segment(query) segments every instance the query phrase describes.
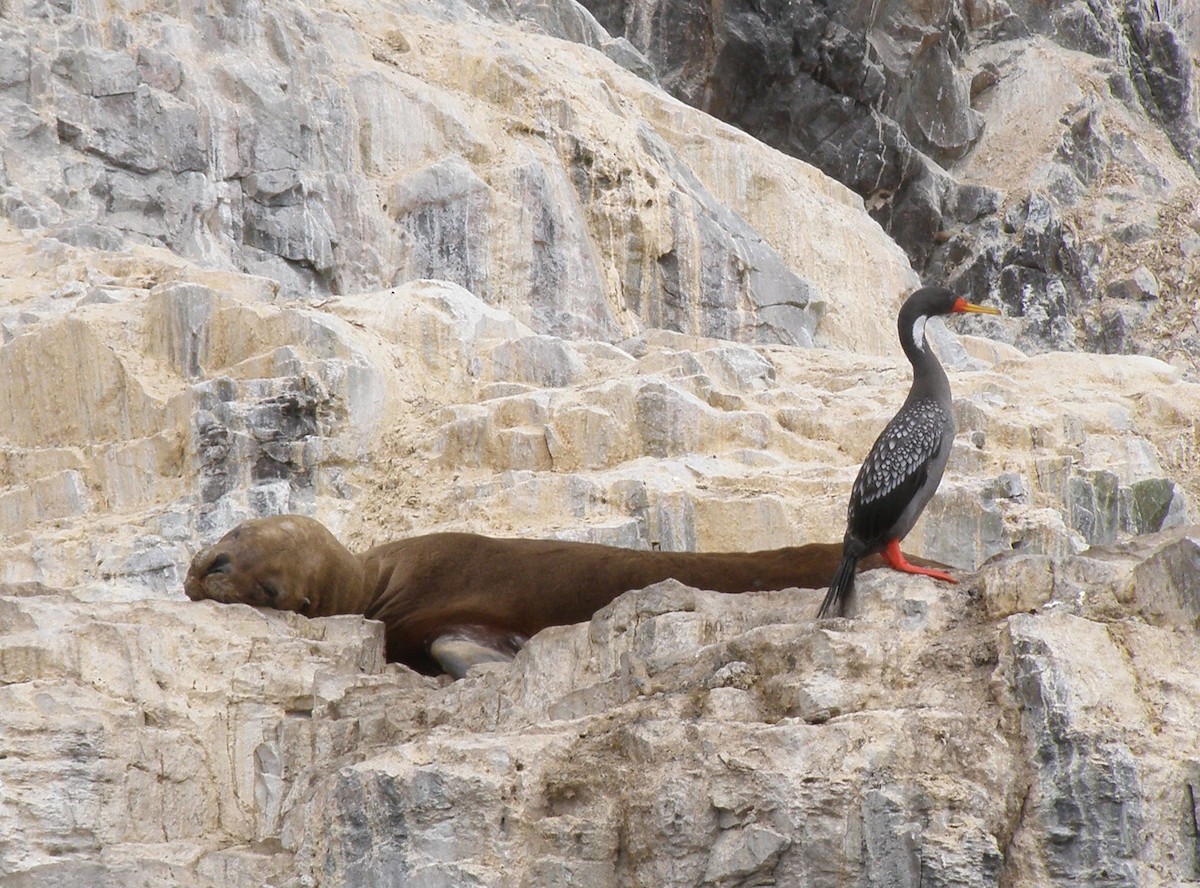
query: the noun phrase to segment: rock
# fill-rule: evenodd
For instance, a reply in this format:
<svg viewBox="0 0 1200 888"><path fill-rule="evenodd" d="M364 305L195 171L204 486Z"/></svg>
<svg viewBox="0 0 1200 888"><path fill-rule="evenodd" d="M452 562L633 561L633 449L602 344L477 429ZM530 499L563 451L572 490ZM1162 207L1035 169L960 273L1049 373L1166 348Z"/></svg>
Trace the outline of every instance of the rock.
<svg viewBox="0 0 1200 888"><path fill-rule="evenodd" d="M1173 482L1165 479L1145 479L1121 489L1122 529L1132 533L1152 533L1182 524L1187 523L1188 505L1185 495Z"/></svg>
<svg viewBox="0 0 1200 888"><path fill-rule="evenodd" d="M126 53L85 48L67 50L59 54L50 65L52 73L69 81L78 91L95 98L134 93L140 82L133 60Z"/></svg>
<svg viewBox="0 0 1200 888"><path fill-rule="evenodd" d="M963 186L954 190L950 210L952 217L959 222L970 223L995 213L999 207L1001 200L1001 194L994 189L984 186Z"/></svg>
<svg viewBox="0 0 1200 888"><path fill-rule="evenodd" d="M471 255L474 250L485 248L486 242L479 238L470 221L477 218L486 218L489 208L489 189L462 158L451 156L394 184L383 207L406 233L409 242L407 278L436 278L455 282L486 300L490 295L486 279L479 275L487 260Z"/></svg>
<svg viewBox="0 0 1200 888"><path fill-rule="evenodd" d="M1102 107L1094 100L1089 100L1066 119L1070 122L1069 129L1063 134L1056 157L1069 167L1082 186L1089 186L1101 178L1113 161L1114 151L1104 126Z"/></svg>
<svg viewBox="0 0 1200 888"><path fill-rule="evenodd" d="M58 133L62 142L83 153L96 155L116 170L141 175L150 175L162 172L173 175L204 170L206 162L200 143L200 118L195 109L149 87L134 84L106 86L102 83L85 87L90 97L68 102L58 120ZM148 192L148 186L141 181L125 186L135 191ZM131 61L125 56L131 78L135 70ZM121 184L126 181L118 171L115 180ZM148 121L148 125L138 127L137 121Z"/></svg>
<svg viewBox="0 0 1200 888"><path fill-rule="evenodd" d="M738 126L781 150L810 162L858 193L926 279L971 283L975 293L1003 290L1012 305L1018 293L1053 293L1059 315L1099 301L1103 245L1135 216L1156 232L1158 218L1176 201L1195 204L1199 128L1190 60L1197 54L1195 13L1181 6L1093 0L1049 4L1027 0L952 3L944 9L906 6L863 11L812 2L764 4L737 10L686 0L665 0L650 7L615 0L590 0L588 6L611 33L627 37L659 70L663 86L677 97ZM1016 255L1024 251L1020 229L997 230L997 211L1040 194L1051 196L1056 212L1084 221L1077 235L1079 259L1028 274ZM1015 338L1026 348L1096 347L1086 326L1049 324L1035 311ZM991 211L962 215L959 189L993 188L1001 198ZM1144 180L1118 196L1107 184L1113 175ZM1178 244L1187 233L1173 231L1166 237ZM967 271L988 267L985 281Z"/></svg>
<svg viewBox="0 0 1200 888"><path fill-rule="evenodd" d="M680 98L746 130L778 148L810 161L865 197L883 188L892 193L904 186L918 157L901 127L879 108L892 66L884 64L859 30L817 4L769 4L752 11L727 11L684 2L661 4L655 12L621 3L594 3L588 5L611 33L626 37L649 57L665 88ZM659 31L665 21L689 23L668 33ZM948 130L935 134L927 134L946 142ZM955 119L953 142L961 128Z"/></svg>
<svg viewBox="0 0 1200 888"><path fill-rule="evenodd" d="M126 884L129 878L171 878L181 884L202 884L197 872L228 867L233 878L281 875L287 857L260 852L237 859L232 846L214 847L208 838L218 826L242 845L278 831L278 768L321 734L337 753L339 730L313 732L313 695L321 670L344 673L359 685L382 672L382 637L374 626L340 619L304 626L283 614L263 616L245 607L222 611L183 604L83 604L63 595L0 599L9 629L0 645L4 671L6 780L14 805L3 820L6 833L25 812L43 812L22 831L26 841L3 856L5 869L38 884L85 875L96 884ZM253 650L271 637L290 639L273 651L270 666L257 662ZM55 736L58 745L33 756L39 736ZM52 701L38 687L59 687ZM345 690L338 695L344 706L350 701ZM106 848L103 858L88 849Z"/></svg>
<svg viewBox="0 0 1200 888"><path fill-rule="evenodd" d="M1116 25L1112 12L1103 6L1092 6L1082 0L1076 0L1056 10L1051 17L1056 41L1065 47L1103 57L1109 56L1113 48Z"/></svg>
<svg viewBox="0 0 1200 888"><path fill-rule="evenodd" d="M18 41L6 39L3 46L0 50L0 88L7 93L16 93L23 96L27 94L27 85L29 80L31 68L29 50L29 46Z"/></svg>
<svg viewBox="0 0 1200 888"><path fill-rule="evenodd" d="M1110 283L1106 288L1106 295L1111 298L1133 299L1140 300L1153 300L1158 298L1160 290L1158 282L1151 271L1144 266L1140 266L1127 277L1121 278Z"/></svg>
<svg viewBox="0 0 1200 888"><path fill-rule="evenodd" d="M983 127L983 117L971 107L970 84L958 71L946 45L938 35L930 39L923 40L910 61L909 84L897 102L897 116L915 145L937 160L944 163L962 156L972 148Z"/></svg>
<svg viewBox="0 0 1200 888"><path fill-rule="evenodd" d="M768 828L755 826L743 829L735 828L723 831L717 839L705 870L703 884L724 885L740 884L757 875L771 873L777 864L779 856L790 846L792 839Z"/></svg>
<svg viewBox="0 0 1200 888"><path fill-rule="evenodd" d="M649 67L630 44L612 39L581 6L568 2L485 9L476 25L456 24L419 3L376 35L353 15L324 30L314 23L327 13L299 2L271 13L269 26L213 30L205 16L169 13L105 30L84 16L66 16L88 39L59 52L28 47L57 46L54 25L30 15L12 24L23 37L0 64L12 108L5 115L5 143L30 161L8 167L0 207L22 226L55 228L69 243L117 249L123 237L161 245L198 262L273 277L288 296L316 298L375 290L425 277L449 279L516 311L540 333L620 340L648 325L754 341L810 344L826 296L803 275L804 264L756 226L755 197L732 213L656 128L654 117L701 119L597 55L602 48L636 69ZM473 94L472 72L495 60L497 76L513 84L469 111L456 96ZM757 153L765 182L793 176L795 167L746 138L733 151ZM828 219L858 212L848 193L834 202L814 195L813 210ZM635 102L613 104L605 82L611 73ZM888 246L890 274L912 279L901 258ZM540 66L525 62L531 46L554 47ZM522 103L541 90L547 99L541 112ZM49 81L46 88L27 89L31 70ZM404 52L418 37L438 52ZM510 36L503 41L488 21L500 20ZM537 36L537 29L584 45ZM581 63L598 73L579 78Z"/></svg>
<svg viewBox="0 0 1200 888"><path fill-rule="evenodd" d="M1048 555L1028 555L1017 554L1007 557L993 558L980 569L980 590L988 616L994 618L1005 617L1015 613L1039 610L1047 605L1055 596L1056 561Z"/></svg>
<svg viewBox="0 0 1200 888"><path fill-rule="evenodd" d="M1199 161L1196 152L1196 130L1193 110L1188 107L1191 84L1188 55L1171 23L1160 18L1151 10L1136 5L1126 9L1126 20L1132 46L1138 54L1131 62L1131 74L1141 100L1153 117L1163 121L1177 151L1195 167Z"/></svg>
<svg viewBox="0 0 1200 888"><path fill-rule="evenodd" d="M615 39L607 39L604 43L602 49L605 55L614 62L639 77L649 82L657 84L658 80L654 65L623 36Z"/></svg>
<svg viewBox="0 0 1200 888"><path fill-rule="evenodd" d="M919 539L923 540L922 550L927 557L958 567L973 570L993 555L1011 549L1011 544L1006 537L1002 513L995 501L995 493L987 487L982 488L946 485L940 488L935 498L928 507Z"/></svg>
<svg viewBox="0 0 1200 888"><path fill-rule="evenodd" d="M817 624L794 613L814 607L820 590L721 596L670 582L620 597L587 624L539 633L511 665L495 665L449 685L382 665L379 627L356 618L315 619L213 604L83 604L59 593L0 598L7 633L0 644L6 684L7 763L47 735L74 738L59 754L41 759L34 779L11 780L17 812L35 801L38 783L69 788L98 774L126 775L62 797L78 824L96 823L107 854L91 861L86 846L52 846L53 816L22 845L21 879L88 877L120 884L133 873L195 885L219 870L233 883L267 877L280 884L385 884L399 872L440 884L513 884L558 875L615 885L624 877L719 885L764 878L790 880L816 867L839 878L899 884L990 885L1006 873L1041 880L1078 872L1157 885L1189 877L1188 837L1162 828L1179 816L1176 790L1191 777L1178 745L1193 725L1200 685L1181 673L1176 688L1158 682L1196 652L1192 635L1156 627L1163 611L1107 624L1096 611L983 615L973 601L931 581L882 572L863 575L860 617ZM1171 542L1094 551L1054 568L1082 576L1085 562L1133 572L1138 588L1159 588L1163 568L1182 581L1195 576L1195 540L1181 535ZM72 704L24 722L32 680ZM1141 695L1167 695L1160 732L1149 731ZM151 836L121 807L136 797L165 832ZM1013 585L1021 557L992 562Z"/></svg>
<svg viewBox="0 0 1200 888"><path fill-rule="evenodd" d="M173 94L181 86L183 79L183 67L178 59L158 48L143 46L138 48L136 60L139 75L142 81L154 88Z"/></svg>
<svg viewBox="0 0 1200 888"><path fill-rule="evenodd" d="M1146 318L1145 310L1136 305L1117 305L1103 309L1099 319L1099 332L1094 336L1097 346L1107 353L1126 354L1135 352L1137 347L1137 334Z"/></svg>
<svg viewBox="0 0 1200 888"><path fill-rule="evenodd" d="M1117 719L1132 719L1124 723L1134 730L1140 720L1137 713L1124 708L1135 679L1122 654L1104 628L1069 616L1038 621L1024 614L1011 617L1003 643L1001 666L1011 677L1014 700L1021 705L1021 733L1037 774L1014 842L1033 857L1031 863L1053 880L1075 872L1096 883L1137 884L1146 817L1137 759L1126 738L1107 738L1104 726Z"/></svg>
<svg viewBox="0 0 1200 888"><path fill-rule="evenodd" d="M1119 528L1119 507L1118 480L1115 474L1104 470L1073 474L1068 483L1068 496L1069 500L1068 525L1082 534L1089 544L1098 545L1114 542Z"/></svg>
<svg viewBox="0 0 1200 888"><path fill-rule="evenodd" d="M1161 548L1134 570L1134 593L1138 604L1148 620L1158 625L1174 626L1191 630L1200 624L1200 585L1196 582L1200 576L1200 543L1192 536L1184 536Z"/></svg>

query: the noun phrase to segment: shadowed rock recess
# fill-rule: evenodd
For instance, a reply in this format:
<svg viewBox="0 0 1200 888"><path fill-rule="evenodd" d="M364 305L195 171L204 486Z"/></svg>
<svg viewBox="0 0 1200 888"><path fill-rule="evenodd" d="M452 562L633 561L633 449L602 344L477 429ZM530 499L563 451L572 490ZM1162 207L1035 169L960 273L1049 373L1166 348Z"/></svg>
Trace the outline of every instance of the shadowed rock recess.
<svg viewBox="0 0 1200 888"><path fill-rule="evenodd" d="M494 4L444 0L122 5L0 3L0 885L9 886L748 886L1175 886L1200 880L1200 526L1200 401L1190 303L1196 288L1194 14L1181 3L959 3L723 8L727 27L713 28L705 7L584 8L569 2ZM850 484L868 447L908 391L908 365L895 342L895 310L918 281L909 257L924 271L968 280L975 300L1000 299L1009 318L931 323L927 333L950 373L958 431L943 485L905 547L958 569L960 586L876 572L861 576L850 619L812 621L822 589L720 595L670 582L624 594L587 623L538 633L512 663L483 666L455 684L384 663L381 626L355 617L320 619L184 599L181 582L192 554L247 517L294 511L318 517L354 550L412 533L452 529L679 550L752 550L840 538ZM657 83L728 120L825 121L825 132L794 130L818 166L876 144L880 159L847 186L668 95ZM1054 351L1101 330L1143 355ZM922 253L903 232L947 231Z"/></svg>

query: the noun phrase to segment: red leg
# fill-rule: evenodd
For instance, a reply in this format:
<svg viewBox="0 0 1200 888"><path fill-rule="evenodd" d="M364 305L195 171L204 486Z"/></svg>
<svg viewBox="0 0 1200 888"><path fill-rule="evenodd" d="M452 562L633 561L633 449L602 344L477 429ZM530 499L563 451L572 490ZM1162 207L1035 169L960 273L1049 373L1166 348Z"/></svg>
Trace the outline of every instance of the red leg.
<svg viewBox="0 0 1200 888"><path fill-rule="evenodd" d="M909 564L900 549L899 540L894 539L889 542L881 554L886 563L894 569L909 573L923 575L951 583L957 584L957 580L946 573L935 569L921 567Z"/></svg>

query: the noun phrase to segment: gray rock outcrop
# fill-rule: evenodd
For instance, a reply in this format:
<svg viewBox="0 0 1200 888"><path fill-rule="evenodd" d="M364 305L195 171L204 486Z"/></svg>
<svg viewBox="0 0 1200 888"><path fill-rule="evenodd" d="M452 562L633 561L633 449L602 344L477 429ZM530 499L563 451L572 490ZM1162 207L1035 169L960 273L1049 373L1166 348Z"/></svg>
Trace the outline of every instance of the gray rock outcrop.
<svg viewBox="0 0 1200 888"><path fill-rule="evenodd" d="M808 0L729 5L693 0L630 3L623 0L585 0L609 33L624 36L647 55L664 87L676 96L819 168L857 192L926 279L1002 300L1021 319L1012 339L1026 349L1066 348L1159 354L1196 371L1200 332L1192 328L1200 241L1200 94L1192 64L1200 50L1200 12L1194 4L1143 0L958 0L937 4L828 4ZM1153 305L1134 307L1111 298L1107 288L1147 264L1164 284ZM1165 329L1183 339L1163 339Z"/></svg>

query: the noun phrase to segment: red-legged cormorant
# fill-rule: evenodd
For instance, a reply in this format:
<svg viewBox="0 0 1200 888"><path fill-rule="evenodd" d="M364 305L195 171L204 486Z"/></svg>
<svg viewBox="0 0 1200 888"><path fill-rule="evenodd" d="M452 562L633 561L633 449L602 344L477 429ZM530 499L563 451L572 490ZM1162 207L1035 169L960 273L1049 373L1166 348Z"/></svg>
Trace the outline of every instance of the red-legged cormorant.
<svg viewBox="0 0 1200 888"><path fill-rule="evenodd" d="M997 308L972 304L943 287L924 287L914 292L901 307L898 318L898 334L903 349L913 368L913 381L907 399L873 445L854 482L848 507L847 528L843 542L843 557L817 616L842 616L852 590L858 560L879 552L890 567L907 572L925 575L953 583L957 581L942 571L910 565L902 554L898 543L911 530L941 481L955 434L951 391L946 373L929 347L925 334L926 321L930 316L964 312L1000 314Z"/></svg>

